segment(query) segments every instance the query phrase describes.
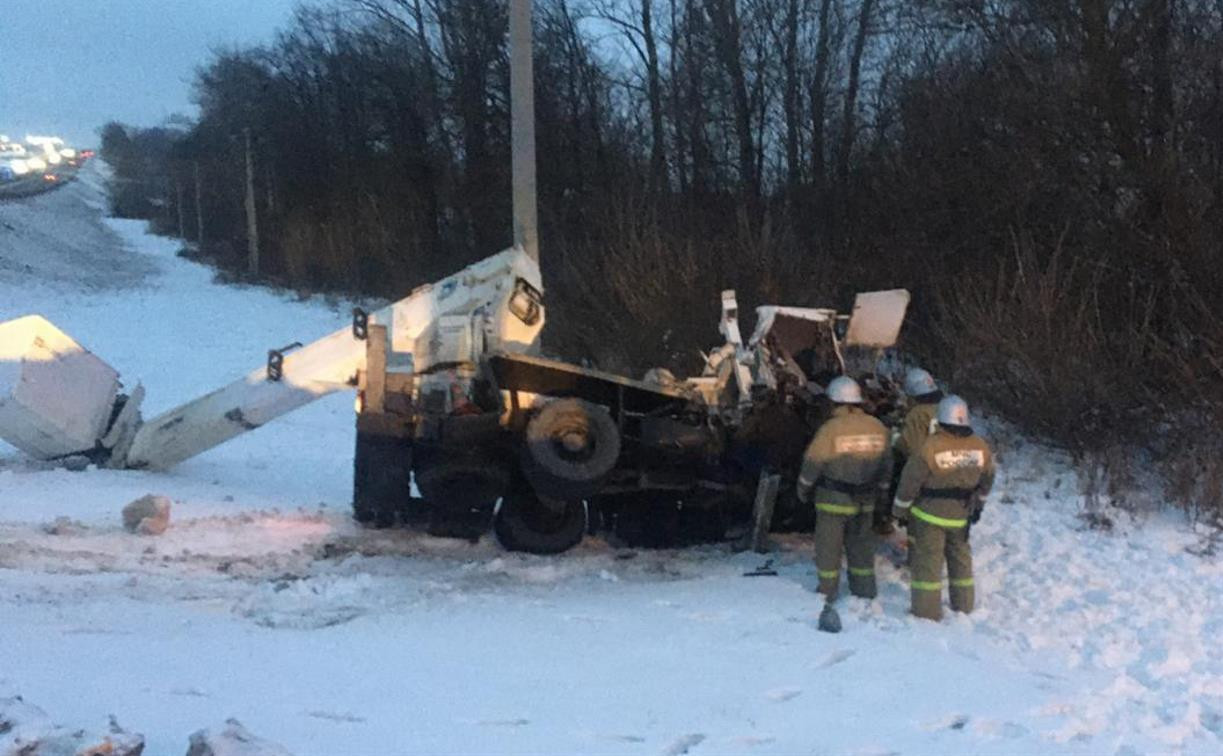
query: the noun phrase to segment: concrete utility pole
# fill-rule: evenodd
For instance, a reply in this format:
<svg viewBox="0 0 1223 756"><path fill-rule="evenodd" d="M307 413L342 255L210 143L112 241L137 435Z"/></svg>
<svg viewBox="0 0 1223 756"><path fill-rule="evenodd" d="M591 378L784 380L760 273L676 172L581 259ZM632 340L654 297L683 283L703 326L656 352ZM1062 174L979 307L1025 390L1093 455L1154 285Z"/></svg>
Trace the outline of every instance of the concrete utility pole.
<svg viewBox="0 0 1223 756"><path fill-rule="evenodd" d="M251 276L258 276L260 264L259 257L258 231L254 185L254 170L250 128L244 128L246 168L246 185L245 206L247 219L248 251L248 269Z"/></svg>
<svg viewBox="0 0 1223 756"><path fill-rule="evenodd" d="M204 220L202 208L202 185L199 162L195 160L194 165L195 197L195 207L197 219L197 236L196 240L198 249L202 250L204 239Z"/></svg>
<svg viewBox="0 0 1223 756"><path fill-rule="evenodd" d="M509 12L511 83L512 178L513 220L514 242L522 247L533 260L539 261L537 219L535 141L531 0L511 0Z"/></svg>

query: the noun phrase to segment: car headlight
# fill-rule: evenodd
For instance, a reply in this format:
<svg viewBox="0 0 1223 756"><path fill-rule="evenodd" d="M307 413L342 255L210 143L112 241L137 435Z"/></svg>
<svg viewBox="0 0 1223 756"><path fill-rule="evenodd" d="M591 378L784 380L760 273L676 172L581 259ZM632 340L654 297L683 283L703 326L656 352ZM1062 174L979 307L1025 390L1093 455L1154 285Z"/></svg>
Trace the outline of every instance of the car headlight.
<svg viewBox="0 0 1223 756"><path fill-rule="evenodd" d="M30 172L31 169L26 160L19 159L11 162L10 165L15 175L24 175Z"/></svg>

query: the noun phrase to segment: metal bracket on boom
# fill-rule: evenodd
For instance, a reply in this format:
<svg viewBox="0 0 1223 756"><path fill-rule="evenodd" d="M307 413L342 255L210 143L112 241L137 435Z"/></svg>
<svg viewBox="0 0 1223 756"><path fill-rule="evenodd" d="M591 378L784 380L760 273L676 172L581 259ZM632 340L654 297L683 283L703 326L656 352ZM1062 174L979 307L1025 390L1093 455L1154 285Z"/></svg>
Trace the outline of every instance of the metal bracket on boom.
<svg viewBox="0 0 1223 756"><path fill-rule="evenodd" d="M282 348L269 350L268 352L266 374L267 372L267 380L273 382L279 382L283 376L283 366L285 355L288 351L302 346L302 342L295 342Z"/></svg>
<svg viewBox="0 0 1223 756"><path fill-rule="evenodd" d="M369 316L368 312L359 307L354 307L352 311L353 318L352 325L352 334L355 339L360 340L365 340L368 338Z"/></svg>

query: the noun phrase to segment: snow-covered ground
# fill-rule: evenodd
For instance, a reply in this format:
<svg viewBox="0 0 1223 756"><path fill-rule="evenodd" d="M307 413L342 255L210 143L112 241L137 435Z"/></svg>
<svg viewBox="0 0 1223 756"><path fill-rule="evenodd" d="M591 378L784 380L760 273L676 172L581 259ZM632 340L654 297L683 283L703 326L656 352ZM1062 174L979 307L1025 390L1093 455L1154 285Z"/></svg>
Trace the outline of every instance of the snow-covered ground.
<svg viewBox="0 0 1223 756"><path fill-rule="evenodd" d="M998 432L1002 477L991 507L975 532L979 610L935 624L910 618L904 572L880 558L881 598L842 601L843 634L819 633L809 537L783 539L776 577L742 577L759 558L718 547L627 552L591 538L573 553L551 558L506 554L488 538L475 545L401 532L363 532L348 521L352 435L351 396L328 398L165 473L46 470L0 445L0 697L21 694L63 724L103 730L108 714L147 738L150 756L184 753L189 733L233 718L298 755L422 753L799 754L1223 753L1223 563L1200 552L1204 537L1171 515L1120 520L1112 534L1089 530L1077 517L1076 480L1068 462L1050 450ZM65 216L57 231L16 234L0 223L0 320L39 311L149 391L146 414L212 389L260 364L267 349L345 326L348 308L256 289L216 286L209 270L176 257L174 242L145 235L139 223L96 220L102 211L97 167L73 187L0 210L7 226L29 230L32 217ZM120 507L147 492L174 499L171 530L159 537L129 535L120 528Z"/></svg>

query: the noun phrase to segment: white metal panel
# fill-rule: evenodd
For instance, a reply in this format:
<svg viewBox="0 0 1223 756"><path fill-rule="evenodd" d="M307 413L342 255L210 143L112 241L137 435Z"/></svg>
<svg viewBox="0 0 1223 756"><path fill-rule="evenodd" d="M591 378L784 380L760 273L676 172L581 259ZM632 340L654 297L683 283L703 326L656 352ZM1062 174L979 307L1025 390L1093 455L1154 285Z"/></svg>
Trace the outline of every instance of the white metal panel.
<svg viewBox="0 0 1223 756"><path fill-rule="evenodd" d="M35 458L48 459L93 449L105 431L119 387L117 372L39 315L31 315L0 324L0 437Z"/></svg>
<svg viewBox="0 0 1223 756"><path fill-rule="evenodd" d="M473 362L473 358L471 317L462 315L443 315L436 319L435 325L424 332L420 338L429 340L429 344L418 344L415 354L429 353L429 363L421 367Z"/></svg>
<svg viewBox="0 0 1223 756"><path fill-rule="evenodd" d="M891 347L897 341L910 299L910 293L904 288L884 291L868 292L857 294L845 341L846 346L858 346L880 348Z"/></svg>
<svg viewBox="0 0 1223 756"><path fill-rule="evenodd" d="M473 314L483 307L493 320L491 333L506 342L492 347L509 351L524 351L534 346L543 325L542 319L528 328L505 310L516 280L520 277L542 293L541 275L537 264L519 247L512 247L476 263L440 281L417 288L408 297L393 304L390 308L375 315L375 322L388 324L391 328L392 351L415 354L422 332L435 325L442 315ZM416 355L417 369L424 370L429 362L427 355Z"/></svg>

